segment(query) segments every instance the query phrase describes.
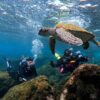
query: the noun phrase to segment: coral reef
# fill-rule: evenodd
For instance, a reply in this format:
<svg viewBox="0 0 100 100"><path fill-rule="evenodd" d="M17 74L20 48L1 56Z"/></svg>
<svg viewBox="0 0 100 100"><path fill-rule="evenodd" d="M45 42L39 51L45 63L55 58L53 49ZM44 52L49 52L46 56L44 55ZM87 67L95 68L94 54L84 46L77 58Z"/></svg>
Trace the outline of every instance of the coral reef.
<svg viewBox="0 0 100 100"><path fill-rule="evenodd" d="M16 84L15 80L12 79L7 72L0 71L0 98L7 92L9 88Z"/></svg>
<svg viewBox="0 0 100 100"><path fill-rule="evenodd" d="M70 78L66 83L61 94L60 99L61 100L99 100L100 98L100 67L95 65L89 64L84 64L80 66L72 73L72 76L71 74Z"/></svg>
<svg viewBox="0 0 100 100"><path fill-rule="evenodd" d="M7 93L8 94L4 94L6 95L1 99L4 100L54 100L54 96L53 98L54 94L54 90L53 88L49 83L48 79L44 76L39 76L36 78L31 80L15 86L10 89Z"/></svg>
<svg viewBox="0 0 100 100"><path fill-rule="evenodd" d="M48 64L38 69L39 76L28 81L24 82L20 84L18 84L10 88L7 93L5 92L6 93L1 100L99 100L100 96L100 67L96 65L90 64L85 64L81 65L77 68L74 71L71 75L70 74L63 74L65 75L60 74L57 70L53 68ZM1 72L0 77L0 79L5 80L3 84L0 83L0 89L6 85L8 86L9 87L8 85L10 85L12 84L8 82L14 82L6 72ZM8 83L5 83L6 82Z"/></svg>

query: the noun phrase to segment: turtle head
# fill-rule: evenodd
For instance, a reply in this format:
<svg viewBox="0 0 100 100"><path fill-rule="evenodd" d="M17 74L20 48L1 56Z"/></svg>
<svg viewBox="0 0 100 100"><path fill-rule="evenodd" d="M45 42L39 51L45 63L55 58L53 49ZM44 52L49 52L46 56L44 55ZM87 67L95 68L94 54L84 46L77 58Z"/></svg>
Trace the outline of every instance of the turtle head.
<svg viewBox="0 0 100 100"><path fill-rule="evenodd" d="M38 34L42 36L49 36L49 31L48 33L49 29L47 28L42 28L40 29Z"/></svg>
<svg viewBox="0 0 100 100"><path fill-rule="evenodd" d="M42 28L40 29L38 34L42 36L48 36L53 35L55 30L52 28Z"/></svg>

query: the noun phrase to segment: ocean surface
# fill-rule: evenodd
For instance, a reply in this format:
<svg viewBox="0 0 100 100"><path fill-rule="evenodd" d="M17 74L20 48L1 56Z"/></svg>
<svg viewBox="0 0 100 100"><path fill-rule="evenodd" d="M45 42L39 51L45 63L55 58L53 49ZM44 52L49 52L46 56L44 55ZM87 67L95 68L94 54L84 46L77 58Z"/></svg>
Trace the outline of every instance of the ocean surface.
<svg viewBox="0 0 100 100"><path fill-rule="evenodd" d="M80 26L87 29L95 35L97 40L100 41L100 0L0 0L0 70L4 69L6 68L4 58L15 59L20 59L22 55L27 56L33 56L37 55L37 59L36 62L38 67L47 63L51 60L55 58L54 57L51 53L48 43L48 38L38 36L38 32L41 27L53 27L59 22L72 23ZM94 43L89 43L91 44L89 49L87 50L83 50L82 47L78 47L65 44L57 41L56 50L58 53L62 55L65 49L68 48L73 47L75 51L76 50L81 50L83 54L89 57L89 63L91 63L100 64L100 48L93 44Z"/></svg>

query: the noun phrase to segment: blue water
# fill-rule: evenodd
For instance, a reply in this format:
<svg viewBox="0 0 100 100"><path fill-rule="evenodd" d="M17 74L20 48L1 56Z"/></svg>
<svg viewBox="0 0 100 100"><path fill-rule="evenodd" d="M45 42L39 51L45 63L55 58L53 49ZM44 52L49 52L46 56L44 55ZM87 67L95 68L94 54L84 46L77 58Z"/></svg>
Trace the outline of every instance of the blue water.
<svg viewBox="0 0 100 100"><path fill-rule="evenodd" d="M2 57L6 57L10 59L18 59L23 55L28 56L32 56L37 55L38 57L37 61L38 65L39 66L44 64L48 62L52 59L54 59L54 58L50 51L48 44L48 38L41 37L37 34L40 28L45 26L52 27L56 25L56 23L60 22L73 23L87 29L88 30L94 33L96 37L96 39L100 41L100 1L98 0L0 0L0 64L5 63L2 61ZM75 50L82 50L82 52L90 58L90 62L93 63L100 63L100 48L99 48L95 45L91 43L91 44L90 48L86 51L83 50L82 47L74 47ZM63 54L63 51L67 48L71 47L70 45L66 45L63 43L57 42L56 51L61 54Z"/></svg>

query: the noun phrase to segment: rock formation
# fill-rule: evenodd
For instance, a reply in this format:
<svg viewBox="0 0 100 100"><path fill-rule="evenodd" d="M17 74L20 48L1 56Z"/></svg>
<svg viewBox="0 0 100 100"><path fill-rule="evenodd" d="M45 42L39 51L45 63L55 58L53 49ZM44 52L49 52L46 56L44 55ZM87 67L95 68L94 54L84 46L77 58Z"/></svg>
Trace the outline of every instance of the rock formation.
<svg viewBox="0 0 100 100"><path fill-rule="evenodd" d="M60 97L60 100L100 100L100 67L95 65L89 64L84 64L80 66L72 73L72 76L71 74L70 78L66 83L64 86L63 90Z"/></svg>
<svg viewBox="0 0 100 100"><path fill-rule="evenodd" d="M9 88L10 88L14 85L16 84L15 80L11 78L7 72L4 72L0 71L0 98L7 92Z"/></svg>
<svg viewBox="0 0 100 100"><path fill-rule="evenodd" d="M8 94L4 94L6 95L1 99L4 100L54 100L54 90L53 88L49 83L48 79L44 76L40 76L36 78L28 81L26 82L22 82L24 83L15 86L10 89L7 93Z"/></svg>

